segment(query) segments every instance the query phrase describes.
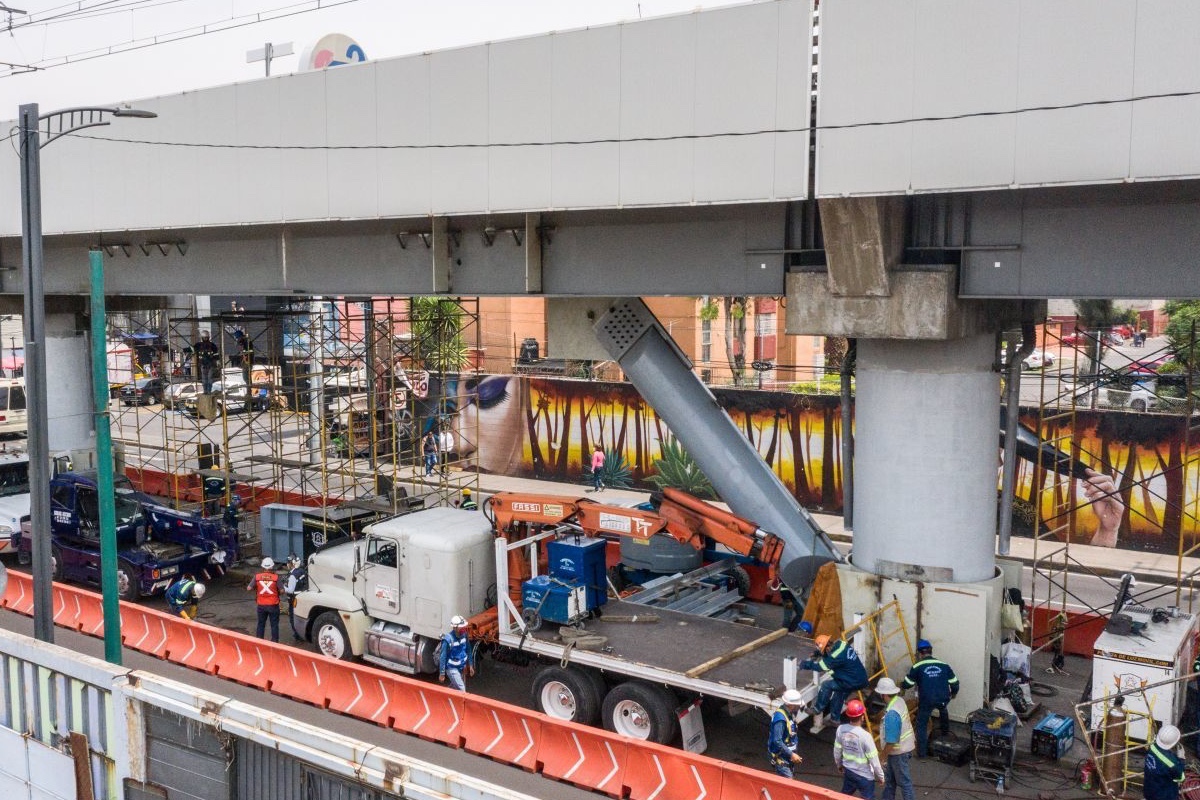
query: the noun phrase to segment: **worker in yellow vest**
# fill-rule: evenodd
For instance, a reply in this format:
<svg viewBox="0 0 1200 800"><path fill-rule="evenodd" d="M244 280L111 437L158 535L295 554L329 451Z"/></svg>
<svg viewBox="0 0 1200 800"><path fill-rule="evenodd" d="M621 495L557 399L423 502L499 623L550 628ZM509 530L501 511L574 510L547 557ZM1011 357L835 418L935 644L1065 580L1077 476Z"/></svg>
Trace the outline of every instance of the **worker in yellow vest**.
<svg viewBox="0 0 1200 800"><path fill-rule="evenodd" d="M916 745L914 732L907 705L898 686L890 677L884 676L877 683L875 691L885 699L886 706L881 727L881 742L880 757L886 778L881 800L894 800L897 787L903 800L914 800L914 791L910 770L911 757Z"/></svg>

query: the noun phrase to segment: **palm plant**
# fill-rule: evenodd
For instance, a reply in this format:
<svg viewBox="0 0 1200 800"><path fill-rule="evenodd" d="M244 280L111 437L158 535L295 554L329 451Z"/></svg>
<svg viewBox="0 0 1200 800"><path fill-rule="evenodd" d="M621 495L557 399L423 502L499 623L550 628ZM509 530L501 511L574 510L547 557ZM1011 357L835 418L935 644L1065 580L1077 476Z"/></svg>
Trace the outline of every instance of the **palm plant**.
<svg viewBox="0 0 1200 800"><path fill-rule="evenodd" d="M410 322L418 358L426 370L436 373L458 372L467 366L469 361L467 343L463 335L463 309L456 300L442 297L413 297L410 302Z"/></svg>

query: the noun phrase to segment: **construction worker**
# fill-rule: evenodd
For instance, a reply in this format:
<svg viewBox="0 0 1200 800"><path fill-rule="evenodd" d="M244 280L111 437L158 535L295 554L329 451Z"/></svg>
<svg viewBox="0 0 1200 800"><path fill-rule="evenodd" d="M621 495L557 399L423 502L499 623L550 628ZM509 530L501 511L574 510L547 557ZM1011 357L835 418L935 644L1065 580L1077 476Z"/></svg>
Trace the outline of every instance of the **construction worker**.
<svg viewBox="0 0 1200 800"><path fill-rule="evenodd" d="M1175 725L1164 725L1148 748L1144 761L1144 771L1143 790L1145 800L1176 800L1180 795L1180 786L1183 781L1185 763L1183 758L1174 751L1181 737L1180 731Z"/></svg>
<svg viewBox="0 0 1200 800"><path fill-rule="evenodd" d="M255 591L257 614L256 636L260 639L264 637L267 622L270 621L271 633L271 641L279 642L280 584L279 576L274 570L275 564L272 558L266 556L262 561L260 570L246 587L247 591Z"/></svg>
<svg viewBox="0 0 1200 800"><path fill-rule="evenodd" d="M189 619L195 619L198 611L198 601L203 598L206 592L206 588L203 583L198 583L191 574L185 574L167 588L165 595L170 611L174 615Z"/></svg>
<svg viewBox="0 0 1200 800"><path fill-rule="evenodd" d="M840 721L843 704L850 693L867 688L869 683L866 670L855 650L845 641L822 634L814 639L818 649L812 658L801 663L801 669L831 673L830 678L822 682L812 709L814 719L810 732L815 735L824 728L827 716L829 722L836 724Z"/></svg>
<svg viewBox="0 0 1200 800"><path fill-rule="evenodd" d="M803 702L801 693L797 690L791 689L784 692L781 706L774 711L771 721L767 749L771 765L776 774L786 778L794 778L794 770L804 761L796 751L799 736L796 716Z"/></svg>
<svg viewBox="0 0 1200 800"><path fill-rule="evenodd" d="M864 704L857 699L851 699L845 706L844 714L845 720L836 731L834 745L834 762L843 777L841 792L851 796L859 793L867 800L875 800L875 782L884 783L885 777L873 738L863 726L866 713Z"/></svg>
<svg viewBox="0 0 1200 800"><path fill-rule="evenodd" d="M302 559L294 553L289 555L287 564L288 574L284 589L284 593L288 599L289 619L294 641L301 641L303 637L296 627L295 608L297 593L306 590L308 585L308 576Z"/></svg>
<svg viewBox="0 0 1200 800"><path fill-rule="evenodd" d="M875 690L886 702L882 725L880 760L884 764L885 782L882 800L893 800L898 787L903 800L914 800L914 791L910 770L911 755L915 747L915 739L907 705L898 686L890 677L884 676L878 681Z"/></svg>
<svg viewBox="0 0 1200 800"><path fill-rule="evenodd" d="M902 682L905 690L916 687L918 692L918 706L916 722L917 758L926 758L928 754L929 723L933 710L938 710L940 733L945 737L950 731L947 705L959 692L959 683L952 668L947 663L932 657L933 647L928 640L920 639L917 643L917 659Z"/></svg>
<svg viewBox="0 0 1200 800"><path fill-rule="evenodd" d="M467 636L468 626L467 622L460 614L451 618L451 630L442 636L439 648L439 682L446 682L448 678L452 688L466 692L464 673L469 677L473 677L475 673L474 655Z"/></svg>
<svg viewBox="0 0 1200 800"><path fill-rule="evenodd" d="M462 497L459 506L461 509L470 510L476 510L479 508L473 498L471 490L468 488L464 488L461 493Z"/></svg>

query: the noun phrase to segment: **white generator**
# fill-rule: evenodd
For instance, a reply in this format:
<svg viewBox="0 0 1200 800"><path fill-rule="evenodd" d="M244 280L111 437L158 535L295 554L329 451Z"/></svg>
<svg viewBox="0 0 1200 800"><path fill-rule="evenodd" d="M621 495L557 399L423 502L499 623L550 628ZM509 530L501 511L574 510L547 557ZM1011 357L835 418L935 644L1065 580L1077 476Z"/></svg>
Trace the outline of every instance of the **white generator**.
<svg viewBox="0 0 1200 800"><path fill-rule="evenodd" d="M1152 609L1125 605L1093 645L1092 701L1098 701L1125 692L1125 710L1132 713L1128 734L1132 738L1144 741L1149 737L1144 713L1161 724L1177 724L1183 715L1187 686L1185 682L1168 683L1142 691L1144 687L1190 674L1198 617L1172 609ZM1101 725L1108 704L1096 702L1092 708L1091 727L1095 729Z"/></svg>

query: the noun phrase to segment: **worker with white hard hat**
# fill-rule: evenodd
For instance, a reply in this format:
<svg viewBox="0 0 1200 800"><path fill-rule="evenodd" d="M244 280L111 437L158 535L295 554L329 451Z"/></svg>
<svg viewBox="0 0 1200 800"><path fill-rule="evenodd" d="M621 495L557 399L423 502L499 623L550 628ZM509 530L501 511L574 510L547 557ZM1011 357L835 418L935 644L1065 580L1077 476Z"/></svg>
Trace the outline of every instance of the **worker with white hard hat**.
<svg viewBox="0 0 1200 800"><path fill-rule="evenodd" d="M466 691L465 676L473 677L475 673L474 652L470 645L468 634L469 625L466 619L460 615L455 615L450 621L451 630L441 636L439 663L439 681L444 682L449 681L451 687L460 691Z"/></svg>
<svg viewBox="0 0 1200 800"><path fill-rule="evenodd" d="M773 769L780 776L790 778L794 777L794 769L802 763L802 758L796 751L799 740L796 716L803 703L803 696L798 690L790 689L785 691L781 699L781 704L773 713L770 726L770 732L767 746L769 759Z"/></svg>
<svg viewBox="0 0 1200 800"><path fill-rule="evenodd" d="M256 634L257 638L264 638L267 622L270 621L271 633L271 641L279 642L279 621L281 588L279 576L274 570L276 565L271 557L264 557L261 562L261 569L254 576L245 589L255 592L257 616Z"/></svg>
<svg viewBox="0 0 1200 800"><path fill-rule="evenodd" d="M914 791L910 770L910 760L916 745L908 708L899 686L889 677L883 676L876 685L875 692L884 698L886 704L882 725L881 738L882 748L878 754L885 773L885 784L882 796L884 800L893 800L898 788L903 800L914 800Z"/></svg>
<svg viewBox="0 0 1200 800"><path fill-rule="evenodd" d="M1143 791L1145 800L1177 800L1184 775L1185 760L1175 751L1181 737L1180 731L1176 726L1167 724L1162 727L1153 741L1149 746L1144 761L1144 772Z"/></svg>

